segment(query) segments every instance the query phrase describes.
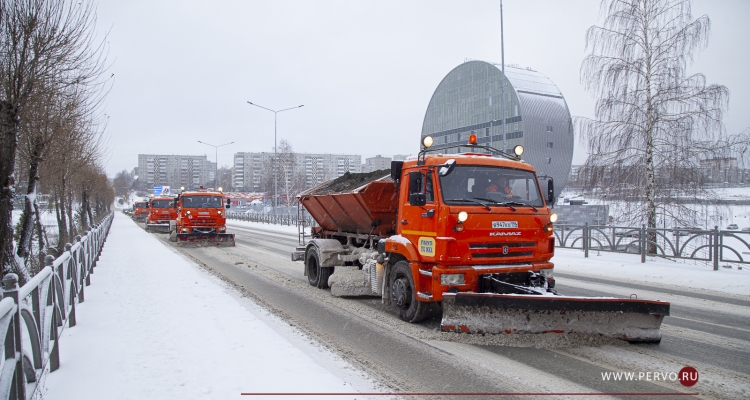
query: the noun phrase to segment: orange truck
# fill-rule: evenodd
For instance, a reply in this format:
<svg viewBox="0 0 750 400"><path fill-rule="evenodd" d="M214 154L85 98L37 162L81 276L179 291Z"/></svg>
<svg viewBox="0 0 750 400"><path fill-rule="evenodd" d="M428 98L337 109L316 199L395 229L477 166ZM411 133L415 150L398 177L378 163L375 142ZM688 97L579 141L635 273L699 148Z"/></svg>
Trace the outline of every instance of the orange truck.
<svg viewBox="0 0 750 400"><path fill-rule="evenodd" d="M139 222L144 222L147 220L149 213L149 206L148 201L138 201L134 203L133 210L133 216L132 214L133 219Z"/></svg>
<svg viewBox="0 0 750 400"><path fill-rule="evenodd" d="M548 332L597 334L633 341L660 342L660 326L664 316L669 315L669 302L635 299L562 296L556 292L552 260L555 250L553 225L557 218L550 206L554 199L554 185L550 178L544 188L533 167L520 159L524 149L519 145L511 156L488 146L477 145L475 136L471 135L468 143L460 147L472 148L472 152L461 154L440 154L430 151L431 137L426 137L418 157L402 162L392 162L390 173L349 174L300 193L299 202L319 224L312 229L312 239L292 252L292 261L305 261L304 272L310 284L319 288L329 288L334 296L379 296L403 321L416 322L424 319L430 303L440 303L442 311L441 330L474 333L544 333Z"/></svg>
<svg viewBox="0 0 750 400"><path fill-rule="evenodd" d="M154 232L169 233L171 223L176 220L177 215L177 211L174 206L174 197L168 196L158 196L150 199L149 204L149 212L146 226L146 230L150 232Z"/></svg>
<svg viewBox="0 0 750 400"><path fill-rule="evenodd" d="M181 192L175 200L176 217L173 229L170 229L170 240L179 244L230 246L235 246L235 235L226 232L226 213L225 209L230 207L230 200L223 193L220 187L218 191L210 190L204 190L201 185L201 190Z"/></svg>

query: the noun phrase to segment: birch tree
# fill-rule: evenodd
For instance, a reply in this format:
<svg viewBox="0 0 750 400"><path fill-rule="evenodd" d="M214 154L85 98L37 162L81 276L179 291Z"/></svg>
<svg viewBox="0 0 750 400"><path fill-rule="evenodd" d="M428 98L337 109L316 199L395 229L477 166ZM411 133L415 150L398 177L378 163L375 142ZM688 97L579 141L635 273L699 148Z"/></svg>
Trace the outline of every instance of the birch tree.
<svg viewBox="0 0 750 400"><path fill-rule="evenodd" d="M696 53L707 46L710 32L710 19L705 15L693 19L689 0L603 0L600 7L605 19L603 25L590 27L586 34L586 49L591 52L583 60L580 77L584 87L596 98L594 119L579 118L576 122L583 142L587 143L589 156L584 167L591 182L595 182L600 194L613 198L626 192L628 201L619 202L624 206L622 223L645 224L651 228L657 227L657 210L661 218L688 223L696 214L686 205L668 199L687 195L695 200L712 196L700 186L700 165L702 160L725 156L737 145L747 141L747 135L727 136L721 120L728 106L729 91L725 86L707 83L706 77L700 73L689 74L687 69ZM654 251L655 234L651 234L650 252Z"/></svg>

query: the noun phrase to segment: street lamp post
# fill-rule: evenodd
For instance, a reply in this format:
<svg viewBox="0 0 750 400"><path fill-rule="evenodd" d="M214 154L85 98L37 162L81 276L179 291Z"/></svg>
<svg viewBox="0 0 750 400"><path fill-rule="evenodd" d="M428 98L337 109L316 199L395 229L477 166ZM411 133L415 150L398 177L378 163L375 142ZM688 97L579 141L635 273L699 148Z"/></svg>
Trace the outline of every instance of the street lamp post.
<svg viewBox="0 0 750 400"><path fill-rule="evenodd" d="M231 142L220 145L213 145L205 142L199 141L198 142L215 148L215 166L214 185L214 189L215 191L218 187L218 148L224 146L235 143Z"/></svg>
<svg viewBox="0 0 750 400"><path fill-rule="evenodd" d="M304 105L278 110L273 110L248 101L246 102L249 104L255 106L274 113L274 151L273 164L274 186L274 214L277 214L278 199L277 178L276 167L277 149L277 114L281 112L295 109L303 107Z"/></svg>

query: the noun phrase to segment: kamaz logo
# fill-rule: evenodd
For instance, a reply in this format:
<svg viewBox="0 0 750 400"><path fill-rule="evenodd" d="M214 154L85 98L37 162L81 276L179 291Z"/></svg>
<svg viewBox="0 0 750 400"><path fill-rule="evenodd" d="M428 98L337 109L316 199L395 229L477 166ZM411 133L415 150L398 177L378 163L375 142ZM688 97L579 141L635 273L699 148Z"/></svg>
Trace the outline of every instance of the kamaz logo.
<svg viewBox="0 0 750 400"><path fill-rule="evenodd" d="M197 214L202 215L208 215L211 213L207 212L200 212Z"/></svg>
<svg viewBox="0 0 750 400"><path fill-rule="evenodd" d="M493 237L494 236L521 236L521 232L490 232L489 236Z"/></svg>

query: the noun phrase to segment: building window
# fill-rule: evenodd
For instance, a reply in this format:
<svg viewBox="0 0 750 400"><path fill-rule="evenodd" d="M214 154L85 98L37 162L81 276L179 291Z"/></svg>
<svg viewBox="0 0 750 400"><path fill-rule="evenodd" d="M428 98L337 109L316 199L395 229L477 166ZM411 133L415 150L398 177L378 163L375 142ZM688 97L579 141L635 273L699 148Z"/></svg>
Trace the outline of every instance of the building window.
<svg viewBox="0 0 750 400"><path fill-rule="evenodd" d="M553 142L547 142L547 148L553 148Z"/></svg>
<svg viewBox="0 0 750 400"><path fill-rule="evenodd" d="M545 163L547 164L551 164L551 158L545 158Z"/></svg>
<svg viewBox="0 0 750 400"><path fill-rule="evenodd" d="M517 123L513 125L513 129L514 131L518 131L518 125Z"/></svg>
<svg viewBox="0 0 750 400"><path fill-rule="evenodd" d="M547 126L546 131L550 133L553 132L553 127L551 126Z"/></svg>

